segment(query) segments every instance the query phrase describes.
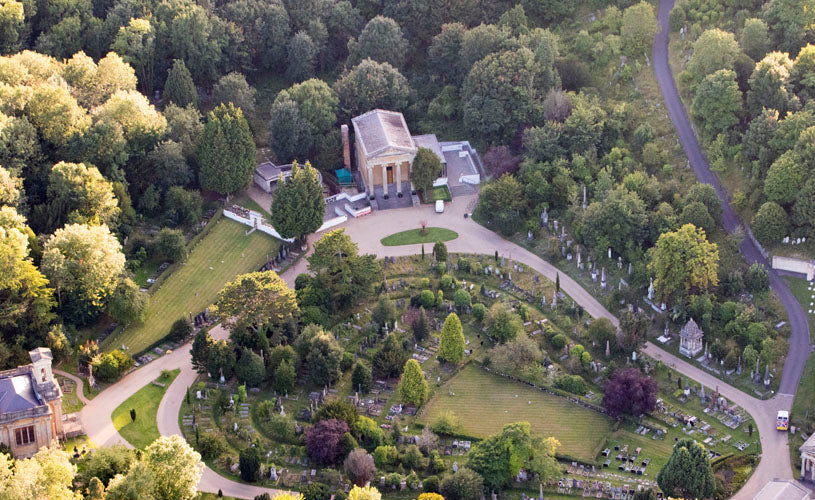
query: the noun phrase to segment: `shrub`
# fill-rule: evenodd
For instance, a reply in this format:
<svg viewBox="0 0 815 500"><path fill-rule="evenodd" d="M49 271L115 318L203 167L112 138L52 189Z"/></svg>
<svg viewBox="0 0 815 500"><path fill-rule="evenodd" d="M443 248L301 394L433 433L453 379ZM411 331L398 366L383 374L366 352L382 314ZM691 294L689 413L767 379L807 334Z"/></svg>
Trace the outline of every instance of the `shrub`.
<svg viewBox="0 0 815 500"><path fill-rule="evenodd" d="M261 459L260 452L255 446L250 446L240 452L239 459L239 467L241 479L248 482L257 482L260 478L260 471Z"/></svg>
<svg viewBox="0 0 815 500"><path fill-rule="evenodd" d="M227 444L225 439L221 436L217 434L209 432L204 432L198 436L196 448L203 458L207 460L213 460L219 458L227 449Z"/></svg>
<svg viewBox="0 0 815 500"><path fill-rule="evenodd" d="M403 476L398 473L390 473L385 476L385 482L386 486L391 488L396 489L400 487Z"/></svg>
<svg viewBox="0 0 815 500"><path fill-rule="evenodd" d="M341 357L340 367L342 371L346 371L352 367L354 362L354 357L352 353L347 352L343 352L342 359Z"/></svg>
<svg viewBox="0 0 815 500"><path fill-rule="evenodd" d="M453 298L456 307L462 310L467 307L471 307L472 298L469 292L465 289L461 288L454 293Z"/></svg>
<svg viewBox="0 0 815 500"><path fill-rule="evenodd" d="M304 500L329 500L331 496L331 492L329 486L323 483L318 482L314 482L304 486L301 491Z"/></svg>
<svg viewBox="0 0 815 500"><path fill-rule="evenodd" d="M193 333L193 326L188 320L184 318L180 318L173 323L171 327L170 331L168 335L168 339L172 341L178 341L182 340Z"/></svg>
<svg viewBox="0 0 815 500"><path fill-rule="evenodd" d="M344 463L344 468L347 474L352 477L354 484L361 486L367 483L371 478L375 470L374 459L364 449L356 448L349 454Z"/></svg>
<svg viewBox="0 0 815 500"><path fill-rule="evenodd" d="M448 274L443 274L440 279L439 285L441 289L448 289L453 287L454 281L452 276Z"/></svg>
<svg viewBox="0 0 815 500"><path fill-rule="evenodd" d="M478 321L482 321L484 319L486 312L486 308L484 304L480 303L477 303L472 306L472 314Z"/></svg>
<svg viewBox="0 0 815 500"><path fill-rule="evenodd" d="M479 474L468 468L462 466L455 474L445 477L440 486L440 492L446 500L475 500L483 497L483 479Z"/></svg>
<svg viewBox="0 0 815 500"><path fill-rule="evenodd" d="M395 465L398 458L398 452L395 446L387 445L379 446L374 450L373 455L375 465L379 468L386 468Z"/></svg>
<svg viewBox="0 0 815 500"><path fill-rule="evenodd" d="M435 304L435 299L436 301L435 294L430 290L425 289L421 292L419 296L419 304L426 309L432 308Z"/></svg>
<svg viewBox="0 0 815 500"><path fill-rule="evenodd" d="M460 419L451 411L445 411L431 424L431 430L437 434L444 435L452 435L456 434L460 426Z"/></svg>
<svg viewBox="0 0 815 500"><path fill-rule="evenodd" d="M560 350L566 345L567 339L564 334L557 334L552 337L551 342L552 345L555 349Z"/></svg>
<svg viewBox="0 0 815 500"><path fill-rule="evenodd" d="M133 360L130 356L119 349L116 349L107 353L96 356L92 362L93 372L96 377L104 382L112 382L118 379L124 373L132 368L134 364Z"/></svg>
<svg viewBox="0 0 815 500"><path fill-rule="evenodd" d="M423 490L427 493L439 493L440 481L438 476L432 475L425 478L422 483L423 485ZM419 498L422 499L422 495L420 495Z"/></svg>
<svg viewBox="0 0 815 500"><path fill-rule="evenodd" d="M586 394L588 388L586 383L583 378L578 375L569 375L565 374L560 376L555 380L554 385L556 388L575 394L582 395Z"/></svg>
<svg viewBox="0 0 815 500"><path fill-rule="evenodd" d="M457 260L458 269L461 271L465 272L469 272L471 267L470 262L469 260L463 257L459 257L458 262Z"/></svg>
<svg viewBox="0 0 815 500"><path fill-rule="evenodd" d="M407 469L420 469L424 468L422 453L416 445L409 445L400 457L401 464Z"/></svg>
<svg viewBox="0 0 815 500"><path fill-rule="evenodd" d="M277 441L293 443L297 441L296 430L296 426L294 421L290 416L282 415L276 413L270 416L265 427L271 436Z"/></svg>

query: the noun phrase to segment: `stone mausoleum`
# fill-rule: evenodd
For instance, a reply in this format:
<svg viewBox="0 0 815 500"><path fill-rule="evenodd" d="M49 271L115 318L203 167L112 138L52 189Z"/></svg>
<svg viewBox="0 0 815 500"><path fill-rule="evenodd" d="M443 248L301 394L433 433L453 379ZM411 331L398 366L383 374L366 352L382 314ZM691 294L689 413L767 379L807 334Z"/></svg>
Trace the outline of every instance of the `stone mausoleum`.
<svg viewBox="0 0 815 500"><path fill-rule="evenodd" d="M693 319L690 319L680 331L680 345L679 350L682 355L689 357L694 357L702 351L703 347L703 332L702 330Z"/></svg>
<svg viewBox="0 0 815 500"><path fill-rule="evenodd" d="M446 163L439 143L435 135L431 134L416 136L411 135L402 113L394 111L375 109L352 119L355 138L356 166L361 174L368 195L372 199L381 197L387 199L392 196L402 197L406 190L409 197L412 191L410 176L411 167L419 147L424 147L434 152L441 160L443 167Z"/></svg>

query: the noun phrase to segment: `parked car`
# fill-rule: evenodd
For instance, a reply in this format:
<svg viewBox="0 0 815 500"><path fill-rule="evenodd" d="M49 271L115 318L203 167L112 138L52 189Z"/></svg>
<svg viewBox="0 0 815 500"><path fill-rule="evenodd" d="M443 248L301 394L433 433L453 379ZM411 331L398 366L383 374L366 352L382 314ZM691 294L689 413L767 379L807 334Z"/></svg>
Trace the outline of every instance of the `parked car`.
<svg viewBox="0 0 815 500"><path fill-rule="evenodd" d="M436 213L443 213L444 211L444 201L442 200L436 200L435 205L435 209Z"/></svg>

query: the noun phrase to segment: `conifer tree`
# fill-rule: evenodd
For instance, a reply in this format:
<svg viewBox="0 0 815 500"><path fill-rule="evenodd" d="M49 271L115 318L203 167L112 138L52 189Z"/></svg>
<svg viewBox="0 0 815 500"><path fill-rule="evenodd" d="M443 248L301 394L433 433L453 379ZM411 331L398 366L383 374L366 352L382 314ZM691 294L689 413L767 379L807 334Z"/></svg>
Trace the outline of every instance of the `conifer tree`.
<svg viewBox="0 0 815 500"><path fill-rule="evenodd" d="M180 107L185 107L190 104L198 108L198 94L190 73L182 59L175 59L172 67L168 72L168 74L164 89L164 101L167 103L173 103Z"/></svg>
<svg viewBox="0 0 815 500"><path fill-rule="evenodd" d="M322 224L325 212L325 200L317 172L308 161L302 168L294 160L291 176L283 182L279 182L271 207L271 221L276 230L285 238L296 238L300 239L311 233L315 232Z"/></svg>
<svg viewBox="0 0 815 500"><path fill-rule="evenodd" d="M209 113L200 144L198 157L200 165L199 179L202 188L222 194L231 194L244 189L248 186L255 167L255 144L247 122L240 109L229 103L228 105L222 104Z"/></svg>
<svg viewBox="0 0 815 500"><path fill-rule="evenodd" d="M438 353L440 358L449 363L456 364L462 361L464 354L465 341L460 320L456 313L451 313L446 319L441 332L440 347Z"/></svg>
<svg viewBox="0 0 815 500"><path fill-rule="evenodd" d="M429 389L428 385L418 361L414 359L410 359L405 363L399 388L401 397L404 402L411 403L418 406L424 403L427 398Z"/></svg>

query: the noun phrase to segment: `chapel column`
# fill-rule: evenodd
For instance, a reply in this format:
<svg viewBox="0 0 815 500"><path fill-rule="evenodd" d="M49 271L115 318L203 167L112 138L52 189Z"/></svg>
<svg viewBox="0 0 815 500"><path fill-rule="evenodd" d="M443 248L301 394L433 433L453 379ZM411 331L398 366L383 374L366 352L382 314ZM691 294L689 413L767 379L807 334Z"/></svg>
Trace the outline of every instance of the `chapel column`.
<svg viewBox="0 0 815 500"><path fill-rule="evenodd" d="M805 478L805 468L807 459L803 453L802 452L802 457L801 455L802 461L800 477L803 479Z"/></svg>
<svg viewBox="0 0 815 500"><path fill-rule="evenodd" d="M382 185L384 194L384 198L386 199L390 196L389 195L387 180L387 166L384 164L381 165L382 171Z"/></svg>
<svg viewBox="0 0 815 500"><path fill-rule="evenodd" d="M402 179L401 175L402 169L402 165L401 163L397 163L394 168L396 169L397 196L400 197L402 196Z"/></svg>
<svg viewBox="0 0 815 500"><path fill-rule="evenodd" d="M367 165L368 182L367 184L369 195L370 198L374 198L375 194L374 189L374 185L373 168L371 165Z"/></svg>

